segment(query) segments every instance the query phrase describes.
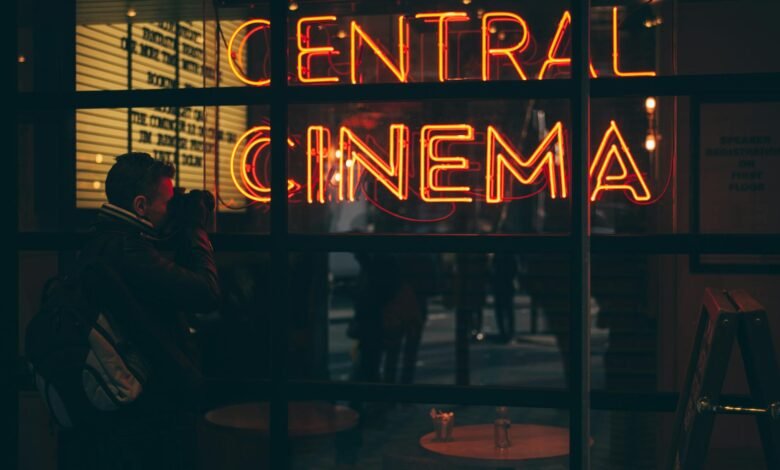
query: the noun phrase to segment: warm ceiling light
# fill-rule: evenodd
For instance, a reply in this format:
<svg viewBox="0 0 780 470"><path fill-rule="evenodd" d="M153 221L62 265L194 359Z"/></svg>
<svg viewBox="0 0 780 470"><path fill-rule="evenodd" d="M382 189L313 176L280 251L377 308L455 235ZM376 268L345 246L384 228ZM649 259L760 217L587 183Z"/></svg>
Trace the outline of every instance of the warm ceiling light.
<svg viewBox="0 0 780 470"><path fill-rule="evenodd" d="M135 9L133 8L129 8L127 11L126 16L130 18L132 18L136 17L137 13Z"/></svg>
<svg viewBox="0 0 780 470"><path fill-rule="evenodd" d="M645 101L645 106L648 113L651 113L655 111L657 104L656 99L653 97L647 97Z"/></svg>
<svg viewBox="0 0 780 470"><path fill-rule="evenodd" d="M289 3L289 7L288 7L290 11L297 11L299 7L298 3L296 1L292 1Z"/></svg>
<svg viewBox="0 0 780 470"><path fill-rule="evenodd" d="M338 31L337 36L339 39L343 39L347 37L347 35L346 31L342 29Z"/></svg>
<svg viewBox="0 0 780 470"><path fill-rule="evenodd" d="M96 163L100 164L101 163L102 163L104 158L102 154L98 153L95 158Z"/></svg>
<svg viewBox="0 0 780 470"><path fill-rule="evenodd" d="M462 2L464 5L468 5L472 3L472 0L462 0Z"/></svg>
<svg viewBox="0 0 780 470"><path fill-rule="evenodd" d="M649 29L660 25L664 22L663 21L660 17L655 17L657 18L649 18L644 21L644 26Z"/></svg>
<svg viewBox="0 0 780 470"><path fill-rule="evenodd" d="M655 135L652 132L647 135L645 142L645 147L647 151L651 152L655 150L657 146L657 143Z"/></svg>
<svg viewBox="0 0 780 470"><path fill-rule="evenodd" d="M100 189L101 185L101 182L99 181L93 181L93 186L92 184L94 190Z"/></svg>
<svg viewBox="0 0 780 470"><path fill-rule="evenodd" d="M18 63L25 63L26 61L26 57L23 55L19 55L18 58Z"/></svg>

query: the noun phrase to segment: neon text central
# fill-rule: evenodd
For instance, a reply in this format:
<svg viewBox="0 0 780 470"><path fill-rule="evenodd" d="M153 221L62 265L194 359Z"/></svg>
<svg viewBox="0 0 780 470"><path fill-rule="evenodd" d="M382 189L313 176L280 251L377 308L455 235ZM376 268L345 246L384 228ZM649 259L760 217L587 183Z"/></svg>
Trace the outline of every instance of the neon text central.
<svg viewBox="0 0 780 470"><path fill-rule="evenodd" d="M438 81L443 82L464 77L450 77L449 61L456 46L450 44L450 27L455 23L463 23L472 19L466 11L419 13L415 15L397 15L392 24L394 44L385 44L375 38L365 25L353 20L349 22L349 28L338 32L338 39L349 37L348 46L335 47L333 42L324 39L313 32L336 27L341 19L334 15L300 17L295 24L295 59L290 60L295 64L297 81L302 84L320 84L344 82L363 84L369 56L376 58L377 69L382 68L395 82L406 83L410 81L410 55L417 50L410 42L410 23L415 22L430 23L436 30L436 59L438 63ZM520 14L504 11L482 12L478 32L480 45L481 81L496 79L498 67L508 68L517 80L550 78L557 69L569 67L572 61L565 53L566 37L571 35L571 13L565 10L559 19L554 37L545 48L546 54L540 68L530 71L522 56L533 42L531 28ZM242 24L234 31L228 43L228 62L233 73L245 84L255 86L266 86L271 83L266 69L259 78L250 78L245 71L249 68L241 60L247 41L250 37L271 27L268 19L252 19ZM598 71L590 63L590 76L608 75L619 77L654 76L655 70L624 70L620 60L619 15L618 7L612 7L611 62L609 71ZM335 75L333 57L343 55L349 59L341 65L347 66L349 72ZM316 70L316 65L330 65ZM507 39L507 31L512 33L511 39Z"/></svg>

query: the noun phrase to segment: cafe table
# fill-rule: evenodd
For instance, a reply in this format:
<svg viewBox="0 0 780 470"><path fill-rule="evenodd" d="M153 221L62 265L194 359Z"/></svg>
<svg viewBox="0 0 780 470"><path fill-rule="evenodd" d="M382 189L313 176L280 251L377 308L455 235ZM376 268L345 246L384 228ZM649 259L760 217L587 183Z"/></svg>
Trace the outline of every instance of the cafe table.
<svg viewBox="0 0 780 470"><path fill-rule="evenodd" d="M198 438L203 468L219 468L223 470L253 470L271 468L268 458L269 452L269 403L249 402L223 406L207 412L203 417ZM288 403L288 434L291 439L301 439L335 435L353 428L358 424L359 414L354 410L346 406L317 401Z"/></svg>
<svg viewBox="0 0 780 470"><path fill-rule="evenodd" d="M301 437L333 434L347 430L356 426L359 416L356 411L346 406L330 404L326 402L313 401L309 402L293 402L288 405L288 436L293 437ZM254 431L262 435L268 435L269 429L269 403L250 402L221 407L207 412L205 416L206 422L213 426Z"/></svg>
<svg viewBox="0 0 780 470"><path fill-rule="evenodd" d="M513 468L522 467L523 463L531 460L566 456L569 452L569 432L568 428L533 424L512 424L509 430L511 446L505 449L496 449L494 442L494 423L473 425L457 426L453 427L452 440L447 442L439 442L435 440L435 434L432 432L421 437L419 441L422 448L453 464L477 467L504 468Z"/></svg>

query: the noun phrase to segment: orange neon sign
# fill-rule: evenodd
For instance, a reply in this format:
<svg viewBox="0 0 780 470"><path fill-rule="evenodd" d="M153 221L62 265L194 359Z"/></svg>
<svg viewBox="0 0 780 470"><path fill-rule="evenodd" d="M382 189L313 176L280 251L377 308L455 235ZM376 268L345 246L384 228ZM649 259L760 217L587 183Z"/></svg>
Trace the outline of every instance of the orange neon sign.
<svg viewBox="0 0 780 470"><path fill-rule="evenodd" d="M639 170L637 164L616 124L613 120L603 137L590 167L589 173L591 180L595 179L591 195L591 201L596 201L603 191L626 191L630 195L629 199L635 202L644 202L649 200L652 196L643 176ZM617 163L620 169L619 174L608 174L607 172L612 166L613 161ZM636 184L630 184L631 180L636 180Z"/></svg>
<svg viewBox="0 0 780 470"><path fill-rule="evenodd" d="M470 202L474 199L469 196L449 196L445 194L456 193L467 193L472 189L468 186L455 186L442 184L440 179L442 172L464 170L469 168L468 159L462 156L445 156L440 154L440 144L444 142L461 142L474 140L474 128L467 124L423 125L420 132L420 198L426 202ZM432 194L434 191L439 194Z"/></svg>
<svg viewBox="0 0 780 470"><path fill-rule="evenodd" d="M348 126L338 127L338 142L334 151L330 128L322 125L309 125L306 132L306 143L302 150L306 158L306 180L303 184L288 178L288 197L305 188L306 203L321 204L327 201L348 202L357 200L357 192L364 177L369 177L400 201L409 200L412 178L417 178L420 200L429 203L467 203L479 198L492 205L515 199L507 189L507 175L521 186L538 188L533 194L546 190L552 199L567 199L569 192L567 135L562 122L556 122L527 159L511 144L511 139L492 124L487 125L483 139L478 138L474 126L467 124L424 124L416 134L419 140L416 169L412 167L412 134L407 124L395 123L389 125L389 143L387 152L378 149ZM633 203L648 203L653 195L639 166L614 119L603 135L589 167L590 200L595 202L608 192L621 192ZM270 126L258 126L250 129L239 138L232 151L230 165L232 180L242 195L252 201L266 203L270 201L270 187L261 181L258 157L270 145ZM484 171L484 195L467 184L455 184L450 178L460 175L463 182L476 181L467 175L476 171ZM474 160L458 154L463 145L484 145L484 158ZM295 149L294 143L288 140L288 148Z"/></svg>
<svg viewBox="0 0 780 470"><path fill-rule="evenodd" d="M260 153L270 145L270 126L257 126L249 129L238 138L232 150L229 165L231 178L235 186L243 196L252 201L264 203L270 202L271 188L262 183L257 175ZM288 178L288 197L301 189L302 185L294 180ZM288 138L288 147L294 147L293 142Z"/></svg>
<svg viewBox="0 0 780 470"><path fill-rule="evenodd" d="M503 202L505 193L505 170L509 171L515 178L523 184L531 184L539 178L542 173L546 171L550 195L554 199L559 196L563 198L567 198L567 181L566 176L563 131L563 126L561 122L557 122L528 159L524 159L495 127L490 124L487 129L486 158L486 171L487 203L494 203ZM532 168L530 175L524 176L520 168L526 169ZM496 151L498 146L509 155L509 159L502 153Z"/></svg>
<svg viewBox="0 0 780 470"><path fill-rule="evenodd" d="M365 56L372 55L376 58L375 80L379 79L380 69L389 71L392 78L401 83L425 80L428 75L425 68L425 31L415 31L415 39L421 47L413 47L409 22L435 23L437 75L439 83L453 78L491 80L496 78L497 65L509 65L522 81L531 77L541 80L549 78L551 69L571 66L571 57L565 57L566 33L570 28L572 19L570 11L564 10L561 16L554 34L546 49L546 56L537 70L533 57L522 58L529 47L540 40L532 36L532 31L524 17L518 13L506 11L492 11L482 12L477 26L472 25L473 18L466 11L434 11L396 16L391 29L395 45L384 44L374 35L369 34L361 23L335 15L305 16L297 18L295 32L296 73L289 76L303 85L332 84L348 81L353 84L368 83ZM232 71L243 83L253 86L267 86L270 82L269 78L249 78L242 65L247 40L255 33L269 29L271 25L268 19L258 18L246 21L234 31L227 45L229 65ZM611 56L604 59L603 73L598 73L591 60L589 64L589 73L593 79L610 71L613 77L647 77L657 75L654 70L632 71L621 71L619 7L614 6L611 13ZM477 70L461 71L462 58L461 35L471 35L480 45L480 61ZM458 39L453 50L450 43L450 32L457 24ZM418 75L412 72L411 61L413 56L420 65ZM458 58L454 73L449 64L454 55ZM349 58L341 62L334 62L333 58L342 54ZM509 44L503 44L507 37L516 38ZM314 31L319 31L317 40L313 39ZM341 42L348 37L348 42Z"/></svg>
<svg viewBox="0 0 780 470"><path fill-rule="evenodd" d="M653 71L625 72L619 71L619 61L618 28L618 7L613 7L612 12L612 62L614 75L618 77L651 77L657 74Z"/></svg>
<svg viewBox="0 0 780 470"><path fill-rule="evenodd" d="M330 143L330 130L323 126L309 126L307 133L307 202L312 204L315 200L320 203L325 203L325 171L328 156L327 151L327 147ZM312 175L316 171L316 179Z"/></svg>
<svg viewBox="0 0 780 470"><path fill-rule="evenodd" d="M298 66L297 68L298 78L301 83L321 83L338 82L339 78L334 76L320 77L311 77L311 58L317 56L330 56L338 53L333 46L311 46L311 26L307 23L328 22L336 22L337 16L315 16L313 17L304 17L298 20L296 37L298 49ZM308 60L304 66L304 59Z"/></svg>
<svg viewBox="0 0 780 470"><path fill-rule="evenodd" d="M564 58L558 57L558 51L561 45L563 38L565 32L571 23L571 14L567 9L564 13L559 23L553 39L548 49L547 57L540 70L537 78L540 80L544 79L547 71L554 66L570 66L571 62L571 58ZM597 73L593 66L592 61L589 61L589 69L591 78L597 78Z"/></svg>
<svg viewBox="0 0 780 470"><path fill-rule="evenodd" d="M515 69L522 80L527 80L527 77L515 55L522 53L527 47L529 43L529 34L527 24L523 18L515 13L505 12L490 12L483 14L482 21L482 80L486 81L490 80L490 58L496 56L506 56ZM494 47L491 43L491 25L495 22L513 22L520 25L522 33L520 41L515 45L508 47Z"/></svg>
<svg viewBox="0 0 780 470"><path fill-rule="evenodd" d="M253 19L242 24L233 32L227 45L228 59L228 63L232 71L237 78L244 83L251 86L266 86L270 84L270 78L264 79L253 80L245 75L240 62L246 41L255 33L266 28L270 28L270 21L263 19ZM253 26L243 37L236 52L233 50L235 42L240 32Z"/></svg>
<svg viewBox="0 0 780 470"><path fill-rule="evenodd" d="M339 160L339 171L342 176L339 180L339 200L344 200L343 186L345 182L343 175L347 173L347 200L354 201L358 178L356 176L358 165L370 173L395 196L400 200L408 199L408 179L406 175L409 150L409 128L402 124L390 124L390 140L389 161L386 162L352 131L348 127L342 126L339 132L339 149L342 156ZM392 182L394 177L397 182Z"/></svg>
<svg viewBox="0 0 780 470"><path fill-rule="evenodd" d="M387 56L372 38L363 31L356 21L351 21L350 26L351 31L350 38L350 73L351 83L355 84L359 83L357 68L357 44L362 43L367 44L400 82L406 83L408 79L409 63L408 45L409 39L409 30L406 24L405 16L399 15L397 20L398 24L398 65L394 64L391 59Z"/></svg>
<svg viewBox="0 0 780 470"><path fill-rule="evenodd" d="M438 40L437 44L438 54L438 71L439 81L443 82L447 81L449 68L449 43L448 24L451 22L459 22L468 21L469 17L465 12L445 12L441 13L425 13L417 14L415 18L429 21L432 19L438 23Z"/></svg>

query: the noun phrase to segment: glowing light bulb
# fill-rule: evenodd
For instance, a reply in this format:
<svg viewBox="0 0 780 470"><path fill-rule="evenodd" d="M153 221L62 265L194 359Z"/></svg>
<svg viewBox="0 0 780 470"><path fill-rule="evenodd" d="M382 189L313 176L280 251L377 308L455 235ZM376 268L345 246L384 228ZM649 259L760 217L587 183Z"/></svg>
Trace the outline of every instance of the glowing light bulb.
<svg viewBox="0 0 780 470"><path fill-rule="evenodd" d="M289 7L288 7L290 11L297 11L299 7L298 3L296 1L292 1L289 3Z"/></svg>
<svg viewBox="0 0 780 470"><path fill-rule="evenodd" d="M350 159L348 159L345 163L345 164L347 168L352 168L350 167L354 166L354 160Z"/></svg>
<svg viewBox="0 0 780 470"><path fill-rule="evenodd" d="M500 40L504 40L506 37L506 33L502 31L498 35L498 39Z"/></svg>
<svg viewBox="0 0 780 470"><path fill-rule="evenodd" d="M468 5L472 3L472 0L462 0L462 2L464 5Z"/></svg>
<svg viewBox="0 0 780 470"><path fill-rule="evenodd" d="M346 31L342 29L338 31L337 36L339 39L343 39L347 37L347 35Z"/></svg>
<svg viewBox="0 0 780 470"><path fill-rule="evenodd" d="M100 164L101 163L102 163L104 158L102 154L98 153L97 155L96 153L95 159L96 163Z"/></svg>
<svg viewBox="0 0 780 470"><path fill-rule="evenodd" d="M97 190L100 189L101 185L101 182L99 181L93 181L93 185L92 183L93 189Z"/></svg>
<svg viewBox="0 0 780 470"><path fill-rule="evenodd" d="M18 63L25 63L26 61L26 57L23 55L19 55L18 58Z"/></svg>
<svg viewBox="0 0 780 470"><path fill-rule="evenodd" d="M489 31L491 34L495 34L497 32L497 28L495 26L491 25L489 29Z"/></svg>
<svg viewBox="0 0 780 470"><path fill-rule="evenodd" d="M340 149L335 151L335 156L337 159L341 159L343 155L343 153Z"/></svg>
<svg viewBox="0 0 780 470"><path fill-rule="evenodd" d="M647 97L645 101L645 106L648 113L652 113L656 109L657 103L656 99L653 97Z"/></svg>
<svg viewBox="0 0 780 470"><path fill-rule="evenodd" d="M126 13L126 16L130 18L132 18L136 17L137 13L135 9L133 8L129 8Z"/></svg>
<svg viewBox="0 0 780 470"><path fill-rule="evenodd" d="M655 135L652 132L647 135L645 142L645 147L647 151L651 152L655 150L657 146L657 143Z"/></svg>

